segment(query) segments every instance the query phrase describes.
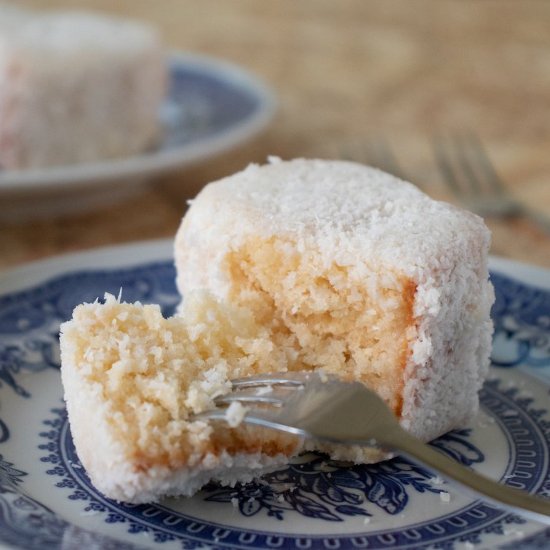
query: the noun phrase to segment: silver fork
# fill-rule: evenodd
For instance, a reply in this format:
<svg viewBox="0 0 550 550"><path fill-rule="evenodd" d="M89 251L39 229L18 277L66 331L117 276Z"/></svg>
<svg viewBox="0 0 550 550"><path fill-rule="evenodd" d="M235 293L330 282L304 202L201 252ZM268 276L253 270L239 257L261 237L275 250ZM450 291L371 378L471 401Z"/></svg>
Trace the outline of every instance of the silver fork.
<svg viewBox="0 0 550 550"><path fill-rule="evenodd" d="M491 161L479 139L476 135L470 133L447 137L441 136L436 137L433 144L436 161L444 181L455 196L466 208L482 216L493 217L522 217L530 220L546 232L550 234L550 218L530 208L515 198L509 191L496 171Z"/></svg>
<svg viewBox="0 0 550 550"><path fill-rule="evenodd" d="M480 497L500 507L550 525L550 501L530 495L526 492L511 488L478 474L440 453L403 430L394 415L377 395L360 383L347 383L322 374L298 372L245 378L232 381L233 391L216 399L217 407L195 416L194 419L228 420L226 406L236 402L247 407L243 422L273 429L320 441L349 445L360 445L374 447L391 452L396 452L431 469L448 478L475 496Z"/></svg>

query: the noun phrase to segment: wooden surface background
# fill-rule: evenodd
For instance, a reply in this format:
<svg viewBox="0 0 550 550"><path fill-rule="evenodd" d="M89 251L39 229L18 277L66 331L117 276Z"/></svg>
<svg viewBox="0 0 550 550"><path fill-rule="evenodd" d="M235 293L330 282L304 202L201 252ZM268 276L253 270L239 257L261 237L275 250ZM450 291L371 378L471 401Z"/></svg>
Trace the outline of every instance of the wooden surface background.
<svg viewBox="0 0 550 550"><path fill-rule="evenodd" d="M404 174L433 197L452 200L434 161L433 144L443 135L467 131L480 136L506 185L520 199L550 217L550 2L519 0L230 0L17 0L16 4L41 8L78 7L143 19L160 27L168 48L205 53L235 62L260 76L276 91L280 104L276 118L266 132L238 149L182 171L158 178L143 196L84 215L31 223L0 224L0 269L60 253L106 245L174 235L187 202L206 183L240 169L251 161L262 162L269 153L284 157L346 157L369 163L373 148L382 140L390 146ZM493 234L492 253L550 268L550 236L525 220L488 218Z"/></svg>

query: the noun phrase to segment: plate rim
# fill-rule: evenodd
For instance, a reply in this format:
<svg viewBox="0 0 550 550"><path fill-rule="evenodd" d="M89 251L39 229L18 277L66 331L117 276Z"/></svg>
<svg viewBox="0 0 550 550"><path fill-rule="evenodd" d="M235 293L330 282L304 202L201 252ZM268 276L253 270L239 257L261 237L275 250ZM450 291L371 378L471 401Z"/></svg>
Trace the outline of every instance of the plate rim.
<svg viewBox="0 0 550 550"><path fill-rule="evenodd" d="M221 77L224 81L235 83L242 89L247 89L258 101L258 107L253 114L214 136L202 138L193 143L162 150L139 154L117 159L45 168L21 170L8 170L0 174L0 194L7 196L38 190L54 190L69 186L73 188L83 187L115 180L129 180L136 177L151 176L195 163L228 150L250 139L265 128L273 118L277 110L277 101L275 93L265 80L245 67L224 59L205 54L188 51L171 50L166 53L166 61L169 67L176 65L203 69L205 73Z"/></svg>

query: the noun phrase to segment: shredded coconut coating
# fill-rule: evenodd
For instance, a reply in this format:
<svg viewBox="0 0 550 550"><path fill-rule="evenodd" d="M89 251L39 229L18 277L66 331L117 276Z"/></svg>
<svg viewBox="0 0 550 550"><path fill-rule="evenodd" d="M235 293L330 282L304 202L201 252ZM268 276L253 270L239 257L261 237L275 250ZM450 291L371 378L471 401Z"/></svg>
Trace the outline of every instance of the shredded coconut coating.
<svg viewBox="0 0 550 550"><path fill-rule="evenodd" d="M2 7L0 11L0 118L0 168L17 169L71 164L123 157L141 152L157 142L161 131L158 110L166 92L167 73L164 49L158 33L148 25L123 19L76 11L36 13ZM52 133L52 127L59 129Z"/></svg>
<svg viewBox="0 0 550 550"><path fill-rule="evenodd" d="M309 286L300 282L302 293L293 293L293 300L308 293L320 296L320 285L315 283L317 273L334 288L338 286L331 274L336 268L343 274L341 285L350 296L368 296L369 310L361 310L361 300L341 312L344 319L353 310L363 319L391 292L398 292L395 301L406 301L406 288L413 288L412 320L407 324L403 319L400 326L408 326L406 362L402 369L401 420L404 427L424 439L431 439L451 429L468 423L478 410L478 392L488 370L492 328L489 311L495 297L488 276L487 259L490 235L481 218L451 205L433 200L413 185L376 169L351 162L297 159L287 162L272 158L267 166L251 165L243 171L206 186L194 200L176 236L175 249L178 288L183 295L195 288L207 288L223 299L252 306L259 301L260 291L270 299L271 309L256 307L257 315L267 311L301 341L310 335L296 332L307 325L292 324L296 314L285 305L285 295L299 287L290 281L291 273L285 274L287 285L283 290L268 280L267 263L254 251L264 245L272 248L263 255L278 254L297 265L295 275L310 282ZM323 316L334 319L334 310L325 307ZM377 350L378 363L384 362L383 352ZM348 346L345 334L336 343ZM386 300L383 310L392 311L391 303ZM384 318L379 315L375 318L384 328ZM395 381L398 363L390 375ZM396 393L396 381L389 389ZM312 299L306 305L311 310Z"/></svg>

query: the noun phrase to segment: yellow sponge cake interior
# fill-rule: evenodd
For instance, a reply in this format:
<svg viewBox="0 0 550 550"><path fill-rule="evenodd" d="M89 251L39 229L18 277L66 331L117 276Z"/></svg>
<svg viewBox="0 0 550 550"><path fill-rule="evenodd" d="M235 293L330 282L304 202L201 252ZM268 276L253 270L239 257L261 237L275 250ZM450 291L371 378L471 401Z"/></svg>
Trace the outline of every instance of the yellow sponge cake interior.
<svg viewBox="0 0 550 550"><path fill-rule="evenodd" d="M335 264L323 265L320 254L312 248L301 254L296 243L288 239L249 239L238 249L227 254L226 261L231 283L228 300L248 307L261 324L270 328L274 341L281 347L296 350L290 368L303 369L321 367L345 379L362 381L381 395L398 416L401 412L404 371L411 348L410 343L416 336L413 308L415 284L408 278L395 272L369 270L367 278L353 275L353 267Z"/></svg>
<svg viewBox="0 0 550 550"><path fill-rule="evenodd" d="M229 379L246 375L285 370L287 361L284 353L273 345L268 331L260 327L246 310L221 304L205 291L189 294L182 316L165 319L158 305L124 304L107 294L105 303L82 304L75 309L72 320L62 325L61 342L63 368L62 373L72 433L80 457L97 487L113 498L135 500L136 487L130 482L120 490L110 476L132 479L142 473L149 475L153 471L160 480L168 472L206 465L210 468L224 458L222 454L259 453L269 456L296 452L298 440L275 432L254 428L228 429L226 424L191 421L190 416L213 406L213 398L230 390Z"/></svg>

